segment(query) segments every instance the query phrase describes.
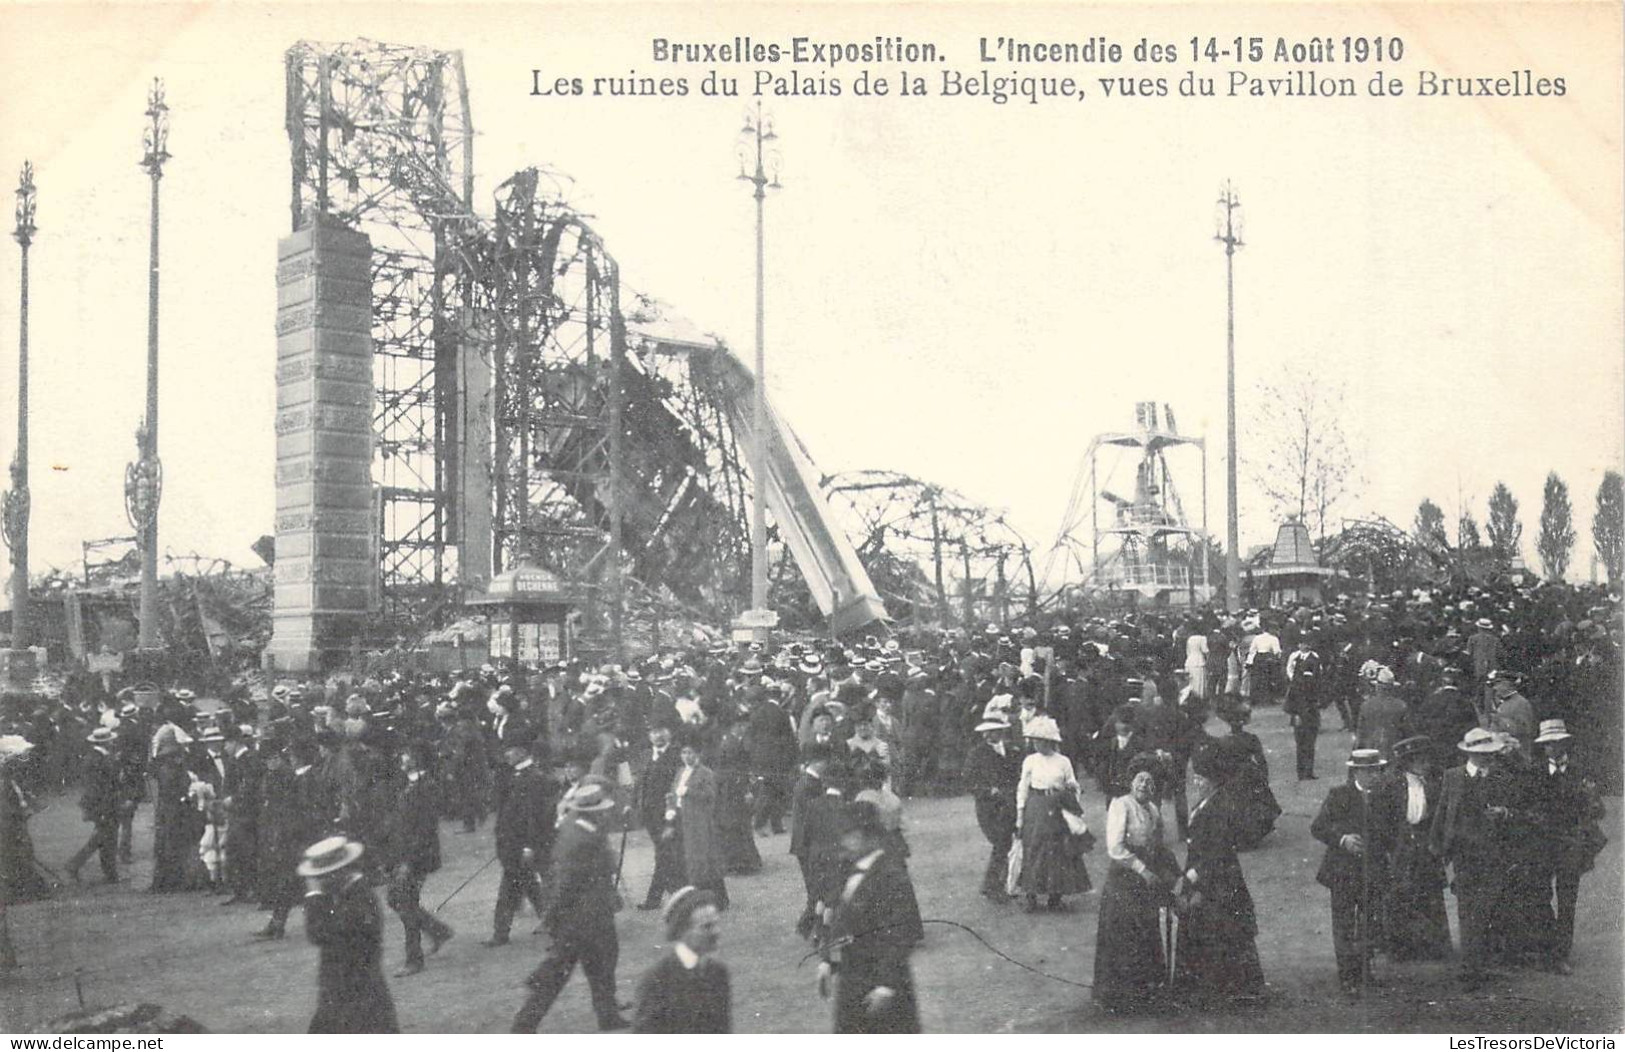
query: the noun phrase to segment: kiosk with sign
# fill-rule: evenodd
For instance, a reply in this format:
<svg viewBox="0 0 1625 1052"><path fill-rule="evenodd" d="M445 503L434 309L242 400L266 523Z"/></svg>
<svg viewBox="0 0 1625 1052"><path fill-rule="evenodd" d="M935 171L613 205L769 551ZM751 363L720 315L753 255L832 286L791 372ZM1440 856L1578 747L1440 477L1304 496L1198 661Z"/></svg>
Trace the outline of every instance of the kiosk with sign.
<svg viewBox="0 0 1625 1052"><path fill-rule="evenodd" d="M469 599L467 605L486 608L489 615L489 654L493 663L537 668L553 662L569 660L571 654L570 615L580 604L580 597L555 573L522 560L512 568L494 576L484 592Z"/></svg>

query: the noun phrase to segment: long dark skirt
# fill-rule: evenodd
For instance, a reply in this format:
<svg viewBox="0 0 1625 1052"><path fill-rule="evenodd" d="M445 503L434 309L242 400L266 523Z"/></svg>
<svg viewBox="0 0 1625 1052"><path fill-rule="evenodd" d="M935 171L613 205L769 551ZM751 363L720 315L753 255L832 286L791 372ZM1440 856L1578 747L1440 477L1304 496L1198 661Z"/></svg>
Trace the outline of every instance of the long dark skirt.
<svg viewBox="0 0 1625 1052"><path fill-rule="evenodd" d="M1029 795L1024 809L1022 826L1023 860L1020 881L1021 890L1030 895L1066 895L1087 892L1092 887L1077 840L1069 834L1061 813L1062 793L1035 793Z"/></svg>
<svg viewBox="0 0 1625 1052"><path fill-rule="evenodd" d="M1445 874L1443 865L1427 848L1425 831L1409 833L1402 841L1395 855L1393 877L1388 904L1388 933L1391 952L1396 960L1445 959L1451 955L1452 947L1444 899Z"/></svg>
<svg viewBox="0 0 1625 1052"><path fill-rule="evenodd" d="M151 890L155 892L171 892L192 890L203 886L206 882L197 849L205 818L185 795L191 778L183 768L168 760L159 762L156 778L157 790L154 796L154 861Z"/></svg>
<svg viewBox="0 0 1625 1052"><path fill-rule="evenodd" d="M901 894L898 904L899 915L895 922L914 942L922 942L925 936L921 914L914 885L906 861L911 853L901 829L886 832L884 842L886 852L896 858L906 879L900 886Z"/></svg>
<svg viewBox="0 0 1625 1052"><path fill-rule="evenodd" d="M1256 945L1256 926L1223 901L1216 903L1210 901L1192 910L1181 919L1176 947L1176 982L1205 1003L1219 1003L1235 998L1256 996L1264 992L1265 982Z"/></svg>
<svg viewBox="0 0 1625 1052"><path fill-rule="evenodd" d="M1153 1001L1167 981L1167 967L1159 920L1159 905L1167 900L1166 894L1149 886L1129 868L1114 863L1109 866L1100 901L1094 964L1093 1002L1112 1010L1142 1007Z"/></svg>
<svg viewBox="0 0 1625 1052"><path fill-rule="evenodd" d="M752 808L746 801L749 785L749 775L744 772L719 774L716 814L716 825L722 853L725 873L729 875L755 874L762 869L762 861L755 840L752 822Z"/></svg>

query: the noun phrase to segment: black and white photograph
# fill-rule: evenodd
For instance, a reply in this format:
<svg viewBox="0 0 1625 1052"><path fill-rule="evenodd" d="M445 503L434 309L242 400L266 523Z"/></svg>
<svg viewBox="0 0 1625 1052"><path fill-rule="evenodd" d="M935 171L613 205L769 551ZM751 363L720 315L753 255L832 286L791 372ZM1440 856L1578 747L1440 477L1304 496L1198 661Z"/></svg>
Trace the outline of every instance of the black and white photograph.
<svg viewBox="0 0 1625 1052"><path fill-rule="evenodd" d="M1099 1034L1183 1047L1182 1035L1395 1035L1410 1045L1611 1049L1625 1017L1625 9L1615 2L1185 3L165 3L0 3L0 184L12 235L0 248L0 506L0 1029L19 1048L201 1049L208 1035Z"/></svg>

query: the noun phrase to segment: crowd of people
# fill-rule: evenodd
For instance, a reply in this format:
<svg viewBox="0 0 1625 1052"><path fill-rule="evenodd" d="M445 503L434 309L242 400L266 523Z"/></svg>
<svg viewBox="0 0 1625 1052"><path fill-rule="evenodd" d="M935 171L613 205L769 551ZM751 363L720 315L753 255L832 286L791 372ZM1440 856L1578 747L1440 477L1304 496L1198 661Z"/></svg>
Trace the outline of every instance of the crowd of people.
<svg viewBox="0 0 1625 1052"><path fill-rule="evenodd" d="M1409 591L1229 614L1163 611L1049 617L1029 625L818 641L663 648L631 664L556 663L537 670L406 671L273 684L263 694L244 680L206 700L188 690L107 692L94 677L73 677L58 697L16 694L0 698L0 908L49 893L52 871L27 840L32 798L76 785L87 826L85 846L62 865L71 882L94 857L105 881L124 880L137 809L152 806L152 893L215 891L225 904L268 908L259 938L280 939L296 906L323 955L314 1030L393 1030L396 1018L381 963L384 926L373 888L400 920L408 979L454 935L419 899L441 862L440 823L474 836L490 826L500 878L486 946L502 946L527 901L553 938L512 1026L533 1032L579 963L601 1028L728 1030L728 971L716 958L718 918L730 906L729 882L757 874L775 837L798 862L806 897L789 924L819 952L839 1031L904 1032L920 1028L908 956L924 935L902 819L910 797L969 795L990 856L976 879L989 899L1052 912L1100 884L1092 997L1107 1010L1253 1001L1265 992L1256 916L1239 857L1268 836L1279 814L1262 745L1245 728L1256 706L1280 705L1293 726L1298 780L1319 778L1321 718L1334 711L1355 740L1312 830L1328 851L1317 879L1329 888L1338 978L1356 996L1374 953L1407 960L1451 954L1443 897L1448 882L1457 897L1465 980L1479 984L1496 964L1568 970L1577 883L1600 848L1600 797L1621 787L1621 621L1618 600L1596 587L1507 586ZM646 975L630 1022L614 995L622 863L630 831L651 840L656 865L636 908L662 911L673 949ZM1107 802L1105 829L1088 829L1086 780Z"/></svg>

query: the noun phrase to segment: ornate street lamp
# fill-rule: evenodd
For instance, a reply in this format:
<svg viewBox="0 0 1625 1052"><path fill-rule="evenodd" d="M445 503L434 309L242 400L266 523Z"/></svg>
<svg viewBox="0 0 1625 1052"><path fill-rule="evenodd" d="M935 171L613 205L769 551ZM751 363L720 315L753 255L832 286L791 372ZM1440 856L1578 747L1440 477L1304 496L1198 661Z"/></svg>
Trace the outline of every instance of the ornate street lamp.
<svg viewBox="0 0 1625 1052"><path fill-rule="evenodd" d="M29 645L29 574L28 541L30 506L28 471L29 364L28 353L29 251L35 232L36 193L32 164L25 162L22 167L16 197L14 237L21 249L19 356L17 422L18 430L16 452L10 466L11 487L0 501L0 527L10 554L13 571L11 585L12 626L12 651L24 650Z"/></svg>

